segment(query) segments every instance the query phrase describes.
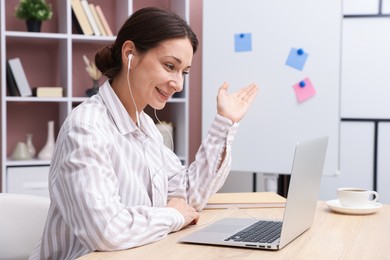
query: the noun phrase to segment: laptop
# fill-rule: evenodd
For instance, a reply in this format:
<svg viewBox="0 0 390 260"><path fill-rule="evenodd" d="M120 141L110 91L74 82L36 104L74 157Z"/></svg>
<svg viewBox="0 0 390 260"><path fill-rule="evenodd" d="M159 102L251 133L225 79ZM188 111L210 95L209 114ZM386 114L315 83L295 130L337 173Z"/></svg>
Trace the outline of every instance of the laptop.
<svg viewBox="0 0 390 260"><path fill-rule="evenodd" d="M242 247L262 249L277 250L281 249L308 229L312 225L316 209L317 201L320 189L320 185L326 153L328 141L328 137L322 137L297 143L295 150L289 187L284 215L282 220L263 220L252 218L224 218L179 239L179 242L187 243L206 244L238 247Z"/></svg>

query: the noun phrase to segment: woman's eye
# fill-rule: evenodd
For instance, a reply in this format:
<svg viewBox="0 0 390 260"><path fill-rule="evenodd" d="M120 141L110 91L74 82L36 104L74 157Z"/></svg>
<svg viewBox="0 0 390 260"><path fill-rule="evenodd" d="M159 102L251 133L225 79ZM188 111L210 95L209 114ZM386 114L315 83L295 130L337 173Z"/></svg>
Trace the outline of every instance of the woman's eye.
<svg viewBox="0 0 390 260"><path fill-rule="evenodd" d="M183 74L184 75L188 75L189 73L189 71L183 71L182 75Z"/></svg>
<svg viewBox="0 0 390 260"><path fill-rule="evenodd" d="M166 64L166 67L171 70L174 70L174 65L170 64Z"/></svg>

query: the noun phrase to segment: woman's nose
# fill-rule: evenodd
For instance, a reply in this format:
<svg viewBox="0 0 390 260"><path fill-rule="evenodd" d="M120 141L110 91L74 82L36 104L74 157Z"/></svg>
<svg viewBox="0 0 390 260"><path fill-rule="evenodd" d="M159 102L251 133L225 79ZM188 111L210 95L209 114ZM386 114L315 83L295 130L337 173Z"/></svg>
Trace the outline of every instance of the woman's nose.
<svg viewBox="0 0 390 260"><path fill-rule="evenodd" d="M184 75L178 73L170 82L170 86L175 89L175 92L179 92L183 90L184 80Z"/></svg>

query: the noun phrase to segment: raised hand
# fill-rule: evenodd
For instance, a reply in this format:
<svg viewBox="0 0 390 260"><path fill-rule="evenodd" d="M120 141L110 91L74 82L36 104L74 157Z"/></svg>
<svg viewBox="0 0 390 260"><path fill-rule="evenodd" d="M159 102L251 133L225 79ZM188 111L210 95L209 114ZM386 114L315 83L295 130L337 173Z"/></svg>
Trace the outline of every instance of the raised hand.
<svg viewBox="0 0 390 260"><path fill-rule="evenodd" d="M251 84L246 87L244 87L233 93L229 93L227 92L229 84L225 82L219 89L217 97L217 110L218 114L229 119L234 122L238 122L244 117L247 112L250 105L253 101L257 94L258 88L256 84Z"/></svg>

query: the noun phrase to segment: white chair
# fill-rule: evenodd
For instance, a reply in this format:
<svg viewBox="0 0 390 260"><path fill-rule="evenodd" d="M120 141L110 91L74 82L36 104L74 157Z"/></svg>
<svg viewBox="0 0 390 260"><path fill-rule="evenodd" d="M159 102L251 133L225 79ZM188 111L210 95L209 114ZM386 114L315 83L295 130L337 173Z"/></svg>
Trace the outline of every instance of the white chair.
<svg viewBox="0 0 390 260"><path fill-rule="evenodd" d="M39 241L43 233L50 202L49 198L28 195L4 193L0 193L0 260L7 259L7 260L16 259L27 259Z"/></svg>

